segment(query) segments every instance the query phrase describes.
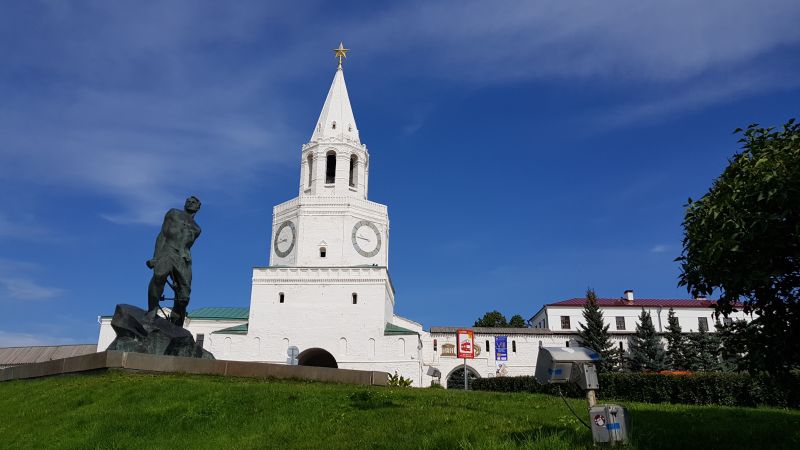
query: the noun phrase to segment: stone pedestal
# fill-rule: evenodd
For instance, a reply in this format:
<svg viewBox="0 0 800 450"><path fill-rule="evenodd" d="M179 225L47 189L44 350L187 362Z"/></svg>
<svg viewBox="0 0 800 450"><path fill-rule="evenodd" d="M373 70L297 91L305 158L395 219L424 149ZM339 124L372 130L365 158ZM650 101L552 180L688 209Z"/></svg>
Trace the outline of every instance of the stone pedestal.
<svg viewBox="0 0 800 450"><path fill-rule="evenodd" d="M142 309L132 305L124 304L117 304L111 325L117 336L107 349L109 351L135 352L156 355L164 355L215 359L211 353L197 346L191 332L155 314L155 310L149 313Z"/></svg>

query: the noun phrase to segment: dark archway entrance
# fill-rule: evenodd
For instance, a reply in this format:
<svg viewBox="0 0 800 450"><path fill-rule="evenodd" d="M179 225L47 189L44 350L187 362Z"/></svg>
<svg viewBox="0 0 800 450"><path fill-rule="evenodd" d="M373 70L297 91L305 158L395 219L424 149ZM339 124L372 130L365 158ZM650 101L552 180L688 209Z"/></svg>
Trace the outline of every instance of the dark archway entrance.
<svg viewBox="0 0 800 450"><path fill-rule="evenodd" d="M298 356L298 365L305 366L338 368L338 365L335 359L330 353L323 349L319 348L313 348L302 351Z"/></svg>
<svg viewBox="0 0 800 450"><path fill-rule="evenodd" d="M460 366L451 371L447 378L447 389L464 389L464 370L463 366ZM468 389L472 390L472 381L480 377L476 371L467 365Z"/></svg>

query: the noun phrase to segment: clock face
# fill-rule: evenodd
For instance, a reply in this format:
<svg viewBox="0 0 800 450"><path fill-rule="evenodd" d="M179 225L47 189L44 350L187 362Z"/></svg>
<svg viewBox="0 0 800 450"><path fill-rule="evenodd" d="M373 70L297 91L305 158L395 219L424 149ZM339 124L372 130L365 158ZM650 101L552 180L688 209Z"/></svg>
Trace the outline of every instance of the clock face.
<svg viewBox="0 0 800 450"><path fill-rule="evenodd" d="M274 238L273 248L277 256L282 257L288 256L292 251L295 244L296 232L294 224L290 221L285 221L278 228Z"/></svg>
<svg viewBox="0 0 800 450"><path fill-rule="evenodd" d="M363 220L356 223L353 228L351 236L353 245L356 251L361 255L365 257L371 257L376 255L379 251L381 247L381 235L379 230L375 224L367 220Z"/></svg>

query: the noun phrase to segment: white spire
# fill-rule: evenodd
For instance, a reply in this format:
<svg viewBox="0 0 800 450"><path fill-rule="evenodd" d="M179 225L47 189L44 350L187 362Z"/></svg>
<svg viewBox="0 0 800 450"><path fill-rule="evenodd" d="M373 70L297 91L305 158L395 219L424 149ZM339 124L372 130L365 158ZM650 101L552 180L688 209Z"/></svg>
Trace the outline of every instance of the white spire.
<svg viewBox="0 0 800 450"><path fill-rule="evenodd" d="M351 106L343 74L343 71L340 65L336 72L325 102L310 141L326 140L329 138L335 138L341 141L353 141L360 144L359 136Z"/></svg>

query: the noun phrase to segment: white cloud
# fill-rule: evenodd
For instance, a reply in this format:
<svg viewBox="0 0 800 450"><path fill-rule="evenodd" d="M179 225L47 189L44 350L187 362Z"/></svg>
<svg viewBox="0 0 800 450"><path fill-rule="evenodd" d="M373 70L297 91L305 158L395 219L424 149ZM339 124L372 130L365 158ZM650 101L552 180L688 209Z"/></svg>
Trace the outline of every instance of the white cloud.
<svg viewBox="0 0 800 450"><path fill-rule="evenodd" d="M559 1L553 0L532 2L521 0L498 3L481 1L424 2L410 7L407 3L366 23L355 34L371 52L383 53L390 49L395 58L400 53L421 70L436 68L451 78L483 80L499 80L548 76L587 76L622 77L626 79L671 80L689 78L705 71L743 62L783 45L800 42L800 30L796 25L800 12L800 6L793 0L772 1L768 8L759 0L711 0L699 3L691 0L675 0L667 2L644 2L633 0L596 1L592 0Z"/></svg>
<svg viewBox="0 0 800 450"><path fill-rule="evenodd" d="M36 238L47 237L51 234L48 230L37 223L30 217L19 220L13 220L6 215L0 212L0 237L23 238Z"/></svg>
<svg viewBox="0 0 800 450"><path fill-rule="evenodd" d="M33 281L31 273L40 269L39 265L28 262L5 259L0 259L0 300L7 298L17 300L46 300L58 297L64 293L63 289L45 286Z"/></svg>
<svg viewBox="0 0 800 450"><path fill-rule="evenodd" d="M43 286L27 278L21 278L5 277L0 279L0 284L4 289L6 293L10 298L20 300L45 300L55 298L61 295L64 291L60 288L56 288Z"/></svg>
<svg viewBox="0 0 800 450"><path fill-rule="evenodd" d="M650 251L652 253L664 253L670 251L670 247L664 244L657 244L652 247Z"/></svg>

